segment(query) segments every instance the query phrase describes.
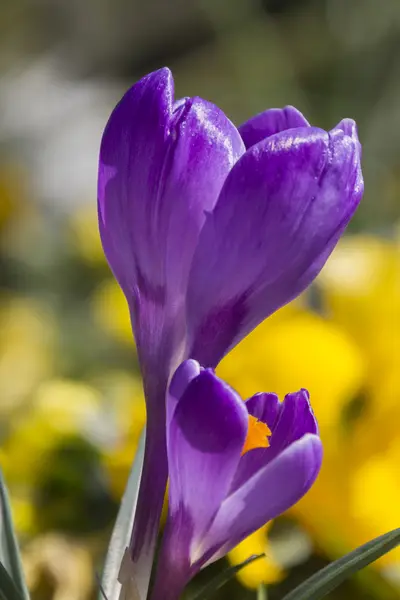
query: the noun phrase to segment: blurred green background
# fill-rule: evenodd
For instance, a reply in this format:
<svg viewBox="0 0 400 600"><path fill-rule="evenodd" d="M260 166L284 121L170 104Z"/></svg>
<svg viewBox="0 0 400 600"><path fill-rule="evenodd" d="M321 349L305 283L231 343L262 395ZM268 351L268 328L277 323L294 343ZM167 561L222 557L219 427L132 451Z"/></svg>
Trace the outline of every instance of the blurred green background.
<svg viewBox="0 0 400 600"><path fill-rule="evenodd" d="M97 595L96 580L145 415L139 372L125 302L105 263L97 233L95 193L99 139L110 111L127 87L147 72L166 64L173 69L177 95L200 95L218 104L236 124L267 108L295 104L313 124L330 129L343 117L356 118L362 143L366 195L348 233L309 292L264 323L224 361L218 371L245 396L266 389L282 395L303 386L309 388L325 445L325 463L315 488L289 514L253 535L229 555L235 563L256 552L266 551L267 558L248 567L238 579L219 591L217 598L253 598L259 581L268 583L268 598L279 600L285 591L338 555L400 524L400 154L400 4L398 0L147 0L1 0L0 11L0 463L10 487L14 516L21 542L26 572L34 600L86 600ZM400 599L400 551L395 551L333 594L330 598ZM202 582L222 566L215 565L198 577Z"/></svg>

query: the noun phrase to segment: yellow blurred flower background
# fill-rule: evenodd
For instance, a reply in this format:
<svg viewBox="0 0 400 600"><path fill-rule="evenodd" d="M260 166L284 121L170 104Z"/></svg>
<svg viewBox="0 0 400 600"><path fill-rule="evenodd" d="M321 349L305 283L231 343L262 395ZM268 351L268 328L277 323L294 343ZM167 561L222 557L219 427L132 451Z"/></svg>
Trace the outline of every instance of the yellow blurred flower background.
<svg viewBox="0 0 400 600"><path fill-rule="evenodd" d="M18 278L34 276L36 268L29 253L32 240L22 235L33 215L22 209L22 194L15 205L8 199L7 212L3 214L2 253L14 266L13 278L0 295L0 347L1 433L0 462L10 489L15 522L22 543L29 584L40 598L43 576L53 580L53 598L77 597L80 584L85 597L95 589L90 572L101 559L146 416L127 307L123 295L107 268L99 240L94 208L77 209L56 233L61 241L53 256L52 293L44 293L46 282L21 287ZM217 372L245 397L264 389L281 395L302 387L308 388L324 442L325 455L321 475L311 492L283 518L262 528L232 551L228 558L234 565L252 554L265 552L266 556L237 574L243 588L256 589L260 583L282 584L291 568L317 555L329 560L398 525L400 498L400 376L398 366L400 335L400 241L394 234L392 239L363 235L349 235L342 240L310 292L269 318L223 360ZM394 591L400 580L400 551L394 551L373 567ZM31 231L40 253L43 216L38 208L34 218L36 231ZM68 556L68 576L58 573L54 556ZM378 584L377 597L382 596L383 584ZM361 577L358 586L371 585Z"/></svg>
<svg viewBox="0 0 400 600"><path fill-rule="evenodd" d="M222 362L218 372L246 396L262 390L276 391L283 399L284 394L302 387L308 388L324 444L324 459L321 473L314 487L290 512L290 516L301 524L309 534L316 549L332 558L398 526L400 500L399 435L400 399L399 343L400 323L400 246L397 239L390 241L369 236L353 235L343 239L320 275L312 292L300 302L284 308L258 328ZM400 554L398 550L387 555L374 566L393 580L399 582ZM250 574L246 583L250 586L257 584ZM242 544L249 553L249 541ZM269 580L267 567L263 578ZM319 311L310 308L314 303Z"/></svg>
<svg viewBox="0 0 400 600"><path fill-rule="evenodd" d="M86 599L95 591L94 573L97 561L101 562L145 419L145 407L127 309L123 296L108 270L100 244L94 207L79 209L63 225L53 224L59 243L51 242L52 256L48 255L47 219L39 206L31 206L12 167L0 180L0 252L5 268L6 285L0 291L0 463L10 491L14 521L21 542L27 578L34 598L62 600ZM46 278L37 281L38 272L50 270L51 285L48 289Z"/></svg>
<svg viewBox="0 0 400 600"><path fill-rule="evenodd" d="M355 117L362 143L366 194L348 231L310 291L262 324L221 363L218 372L245 397L259 391L276 391L281 397L301 387L308 387L324 443L324 463L315 487L290 513L257 531L229 554L232 565L263 551L266 557L250 565L217 593L218 600L254 600L259 582L268 584L268 600L278 600L304 578L348 550L400 524L400 256L399 163L400 143L397 44L400 2L357 2L353 0L203 0L64 2L0 2L0 466L7 481L32 600L91 600L98 597L98 575L146 415L137 358L125 299L106 263L99 238L96 211L96 172L101 133L111 111L124 91L143 74L167 64L173 69L178 97L196 94L218 104L237 125L266 108L295 104L313 124L329 129L343 117ZM393 551L349 583L329 595L329 600L395 600L400 598L400 552ZM200 584L228 563L224 561L199 576Z"/></svg>

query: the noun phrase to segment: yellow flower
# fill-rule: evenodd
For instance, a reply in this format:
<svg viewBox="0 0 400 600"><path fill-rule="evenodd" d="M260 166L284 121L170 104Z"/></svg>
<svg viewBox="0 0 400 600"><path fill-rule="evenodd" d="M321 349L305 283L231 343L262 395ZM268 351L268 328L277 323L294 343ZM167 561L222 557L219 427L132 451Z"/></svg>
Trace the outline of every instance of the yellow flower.
<svg viewBox="0 0 400 600"><path fill-rule="evenodd" d="M350 509L352 518L357 522L362 529L364 542L399 526L400 486L400 438L393 441L385 452L372 457L363 464L354 472L351 483L351 498ZM400 567L400 547L381 559L381 564L386 565L396 564Z"/></svg>
<svg viewBox="0 0 400 600"><path fill-rule="evenodd" d="M101 397L98 391L88 384L65 379L53 379L42 384L38 390L33 402L34 418L46 420L51 422L51 426L54 431L63 435L69 435L78 431L85 433L89 425L98 415L100 411Z"/></svg>
<svg viewBox="0 0 400 600"><path fill-rule="evenodd" d="M252 555L265 553L265 557L257 560L239 571L237 577L244 586L256 590L261 583L273 583L279 581L283 576L283 571L273 557L268 542L267 534L271 524L269 523L258 530L244 540L228 553L228 558L231 564L234 565L241 563Z"/></svg>
<svg viewBox="0 0 400 600"><path fill-rule="evenodd" d="M333 425L339 421L343 407L359 390L362 384L364 375L364 362L361 353L345 332L322 318L303 309L287 309L287 317L268 320L261 325L226 357L219 368L218 373L246 397L260 391L274 391L282 398L287 393L304 387L309 390L313 407L321 428L334 429Z"/></svg>
<svg viewBox="0 0 400 600"><path fill-rule="evenodd" d="M87 439L99 449L101 458L108 476L111 491L117 499L122 496L131 465L135 454L139 437L145 422L145 405L140 380L125 373L113 372L103 373L94 381L94 385L65 379L52 379L41 384L28 406L14 417L0 451L0 462L10 488L12 503L16 518L16 525L20 533L31 534L35 531L35 519L33 503L34 490L42 475L42 466L46 468L53 449L64 440L72 436L80 436ZM33 510L26 510L30 505Z"/></svg>
<svg viewBox="0 0 400 600"><path fill-rule="evenodd" d="M15 516L15 524L19 534L34 534L36 527L35 509L33 499L35 488L47 466L52 450L65 438L76 435L89 436L100 416L100 395L96 390L85 384L67 380L54 380L42 383L29 404L21 411L15 414L9 425L6 436L2 443L0 463L10 490L11 502Z"/></svg>
<svg viewBox="0 0 400 600"><path fill-rule="evenodd" d="M106 263L98 228L97 214L92 202L76 211L73 215L70 222L71 230L71 244L79 256L86 262L93 265Z"/></svg>
<svg viewBox="0 0 400 600"><path fill-rule="evenodd" d="M339 555L398 525L398 507L400 503L400 480L398 474L400 459L398 424L400 417L400 379L398 367L400 352L400 272L399 249L395 243L367 236L355 236L343 240L319 277L322 298L328 308L329 314L363 355L365 365L360 414L349 425L347 430L339 429L335 445L326 444L322 469L316 483L310 491L292 510L307 528L321 548L332 555ZM399 552L391 552L375 565L399 565ZM322 439L327 441L328 431L322 429ZM332 385L329 378L327 386Z"/></svg>
<svg viewBox="0 0 400 600"><path fill-rule="evenodd" d="M400 350L400 244L370 236L350 236L343 239L329 260L318 280L322 293L324 302L332 317L356 342L366 357L368 364L368 371L371 384L378 385L384 380L388 371L397 363Z"/></svg>
<svg viewBox="0 0 400 600"><path fill-rule="evenodd" d="M297 305L291 305L261 325L224 359L218 373L247 397L259 391L275 391L282 397L287 393L305 387L310 391L311 401L319 422L325 449L322 474L312 490L301 503L294 508L292 514L302 520L308 530L318 541L322 539L325 550L331 550L334 542L336 548L346 546L341 537L340 522L348 496L346 496L346 474L350 464L337 459L337 452L342 442L342 430L340 426L343 410L351 399L358 394L364 382L365 372L364 359L358 347L345 332L334 324ZM265 530L249 538L241 546L243 553L229 558L236 562L252 553L258 552L265 543ZM261 581L260 576L263 565L257 562L245 570L242 577L249 577L247 585L254 586ZM264 577L279 576L276 565L269 563L268 571L265 567Z"/></svg>
<svg viewBox="0 0 400 600"><path fill-rule="evenodd" d="M16 410L21 403L26 400L39 384L51 374L53 366L55 328L53 315L49 307L28 298L8 297L3 297L0 302L0 411Z"/></svg>
<svg viewBox="0 0 400 600"><path fill-rule="evenodd" d="M350 487L355 468L354 461L349 447L344 445L341 449L339 444L335 447L325 447L321 471L315 483L306 495L290 510L290 514L299 520L312 537L317 546L329 555L335 557L340 556L363 542L362 532L353 517L349 509L350 503Z"/></svg>
<svg viewBox="0 0 400 600"><path fill-rule="evenodd" d="M116 281L110 278L102 283L95 292L92 301L92 307L95 319L97 324L108 333L120 340L133 345L134 341L127 302L123 293Z"/></svg>
<svg viewBox="0 0 400 600"><path fill-rule="evenodd" d="M13 494L11 501L12 507L12 520L15 528L19 536L23 536L32 535L35 531L35 512L32 499L29 495L25 497Z"/></svg>
<svg viewBox="0 0 400 600"><path fill-rule="evenodd" d="M22 412L15 416L11 423L9 432L3 443L2 464L7 482L12 486L17 486L20 491L28 490L40 476L40 468L45 462L48 454L60 440L74 434L86 435L99 416L100 408L100 396L98 392L89 386L81 383L65 380L49 380L39 387L29 406Z"/></svg>

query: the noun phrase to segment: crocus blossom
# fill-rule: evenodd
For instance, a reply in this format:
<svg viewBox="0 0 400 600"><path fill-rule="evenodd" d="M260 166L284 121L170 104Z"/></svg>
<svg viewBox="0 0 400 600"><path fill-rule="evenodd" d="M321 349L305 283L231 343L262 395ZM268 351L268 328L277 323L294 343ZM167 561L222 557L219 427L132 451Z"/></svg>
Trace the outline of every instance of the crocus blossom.
<svg viewBox="0 0 400 600"><path fill-rule="evenodd" d="M215 375L211 369L202 369L196 361L186 361L176 372L171 382L167 402L168 419L167 430L167 445L169 476L169 513L158 565L156 580L152 600L177 600L186 584L203 566L220 558L251 533L289 508L306 493L315 480L321 466L322 446L306 389L287 395L282 403L275 394L259 393L244 402L233 389Z"/></svg>
<svg viewBox="0 0 400 600"><path fill-rule="evenodd" d="M149 573L167 476L165 441L165 392L170 377L180 363L187 358L195 358L207 367L214 367L227 352L266 317L301 293L318 274L356 209L363 191L359 145L355 123L347 118L329 132L311 126L297 109L291 108L266 110L237 129L218 107L197 97L174 101L172 74L165 68L144 77L126 93L111 115L101 142L98 190L99 226L104 250L112 270L127 298L143 377L148 414L145 457L131 545L131 555L141 574Z"/></svg>

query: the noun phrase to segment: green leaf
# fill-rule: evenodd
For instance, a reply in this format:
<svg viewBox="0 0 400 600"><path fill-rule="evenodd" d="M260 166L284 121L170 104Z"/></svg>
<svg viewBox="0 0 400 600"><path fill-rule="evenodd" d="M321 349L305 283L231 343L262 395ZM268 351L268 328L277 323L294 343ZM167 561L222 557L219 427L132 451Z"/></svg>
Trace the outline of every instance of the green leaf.
<svg viewBox="0 0 400 600"><path fill-rule="evenodd" d="M3 564L0 561L0 600L23 600L21 593L17 588Z"/></svg>
<svg viewBox="0 0 400 600"><path fill-rule="evenodd" d="M267 600L267 590L266 585L262 583L262 584L259 585L257 593L257 600Z"/></svg>
<svg viewBox="0 0 400 600"><path fill-rule="evenodd" d="M285 596L283 600L318 600L326 595L351 575L367 566L400 544L400 528L376 538L353 551L322 569Z"/></svg>
<svg viewBox="0 0 400 600"><path fill-rule="evenodd" d="M244 561L225 570L217 575L205 586L194 596L190 600L208 600L209 596L215 592L231 579L242 569L253 562L265 556L265 554L264 553L257 555L253 555L248 558Z"/></svg>
<svg viewBox="0 0 400 600"><path fill-rule="evenodd" d="M145 431L143 431L140 438L137 450L124 494L109 545L103 571L102 584L102 590L98 596L98 600L104 600L103 593L110 600L118 600L120 586L117 581L122 559L126 548L129 544L133 523L138 493L144 457Z"/></svg>
<svg viewBox="0 0 400 600"><path fill-rule="evenodd" d="M20 597L24 600L29 600L29 595L25 581L19 550L17 539L13 525L7 488L0 468L0 507L1 511L0 532L0 560L2 567L8 574L15 587L20 592ZM4 580L4 573L2 578Z"/></svg>

